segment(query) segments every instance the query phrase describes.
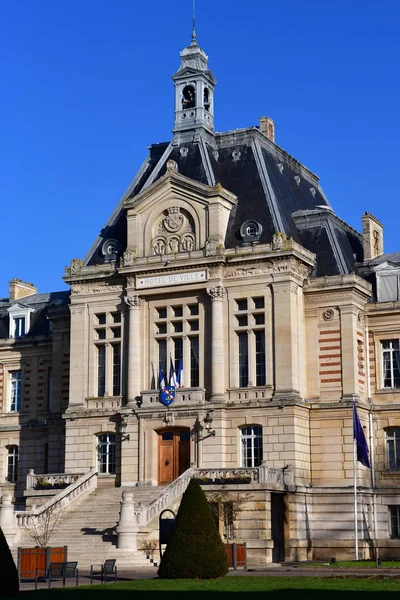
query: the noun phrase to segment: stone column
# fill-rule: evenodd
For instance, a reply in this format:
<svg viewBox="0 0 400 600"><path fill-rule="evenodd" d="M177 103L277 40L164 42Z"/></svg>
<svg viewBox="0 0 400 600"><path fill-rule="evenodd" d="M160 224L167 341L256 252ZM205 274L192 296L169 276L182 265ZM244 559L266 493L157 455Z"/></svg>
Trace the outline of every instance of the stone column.
<svg viewBox="0 0 400 600"><path fill-rule="evenodd" d="M140 395L141 389L141 355L140 351L141 345L141 329L140 308L143 301L137 294L125 297L125 301L129 308L129 337L127 346L128 352L128 381L127 392L128 406L135 406L135 398Z"/></svg>
<svg viewBox="0 0 400 600"><path fill-rule="evenodd" d="M211 299L212 312L211 319L211 399L215 402L224 402L225 384L224 347L224 303L225 289L221 285L206 289Z"/></svg>
<svg viewBox="0 0 400 600"><path fill-rule="evenodd" d="M137 549L137 535L139 531L139 527L135 522L135 517L133 497L133 492L129 491L124 491L122 494L122 499L120 513L120 517L118 525L116 528L117 537L117 548L136 552Z"/></svg>
<svg viewBox="0 0 400 600"><path fill-rule="evenodd" d="M12 502L12 498L11 494L7 493L1 497L0 510L0 527L4 534L6 538L8 543L12 546L16 542L18 538L18 528L15 515L14 508Z"/></svg>

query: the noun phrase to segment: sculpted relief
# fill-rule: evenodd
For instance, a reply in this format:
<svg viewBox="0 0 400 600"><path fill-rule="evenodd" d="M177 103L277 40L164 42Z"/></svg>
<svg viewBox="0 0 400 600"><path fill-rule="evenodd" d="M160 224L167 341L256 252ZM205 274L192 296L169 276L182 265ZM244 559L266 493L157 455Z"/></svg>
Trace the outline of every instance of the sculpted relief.
<svg viewBox="0 0 400 600"><path fill-rule="evenodd" d="M164 211L158 224L156 230L156 236L151 243L152 253L155 255L174 254L180 252L190 252L195 249L195 230L193 220L189 213L179 207L170 207Z"/></svg>

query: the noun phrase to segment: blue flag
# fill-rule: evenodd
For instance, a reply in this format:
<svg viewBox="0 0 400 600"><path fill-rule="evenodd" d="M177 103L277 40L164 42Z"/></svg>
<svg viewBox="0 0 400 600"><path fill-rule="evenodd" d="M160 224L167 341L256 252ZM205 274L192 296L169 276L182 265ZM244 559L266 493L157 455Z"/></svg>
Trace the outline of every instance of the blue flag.
<svg viewBox="0 0 400 600"><path fill-rule="evenodd" d="M357 451L357 460L362 463L365 467L371 468L369 457L369 451L367 443L363 429L358 416L355 403L353 403L353 436L356 441Z"/></svg>
<svg viewBox="0 0 400 600"><path fill-rule="evenodd" d="M159 385L160 389L164 388L165 386L165 379L164 372L162 368L163 367L160 367L159 378Z"/></svg>

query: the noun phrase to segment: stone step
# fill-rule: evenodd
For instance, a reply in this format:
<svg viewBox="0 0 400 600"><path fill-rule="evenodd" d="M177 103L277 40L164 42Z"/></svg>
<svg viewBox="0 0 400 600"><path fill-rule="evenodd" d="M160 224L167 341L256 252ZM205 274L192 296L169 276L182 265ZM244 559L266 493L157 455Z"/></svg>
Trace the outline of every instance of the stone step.
<svg viewBox="0 0 400 600"><path fill-rule="evenodd" d="M133 552L116 549L117 539L115 528L119 520L122 493L126 490L133 491L133 503L145 506L151 503L161 494L163 487L146 487L99 488L82 498L68 509L57 530L51 538L49 545L54 546L68 546L68 555L71 560L78 560L78 569L89 569L91 564L102 564L106 558L116 558L118 569L146 568L156 570L150 561L142 551ZM19 545L26 540L26 546L34 546L27 532L23 532ZM150 530L147 525L145 531Z"/></svg>

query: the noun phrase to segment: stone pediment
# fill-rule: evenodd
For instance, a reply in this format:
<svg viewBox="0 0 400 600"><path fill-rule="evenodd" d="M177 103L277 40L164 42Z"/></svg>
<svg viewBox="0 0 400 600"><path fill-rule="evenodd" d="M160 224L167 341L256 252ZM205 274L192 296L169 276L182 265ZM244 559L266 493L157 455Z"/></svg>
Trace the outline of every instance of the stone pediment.
<svg viewBox="0 0 400 600"><path fill-rule="evenodd" d="M399 271L400 269L400 265L398 264L393 263L389 261L386 261L374 267L374 271L380 273L378 272L384 273L382 272Z"/></svg>
<svg viewBox="0 0 400 600"><path fill-rule="evenodd" d="M134 198L128 198L124 204L127 211L127 258L131 253L138 258L148 256L189 252L202 249L211 239L213 243L223 245L230 213L237 200L236 196L218 184L214 186L208 186L179 174L173 161L168 161L166 174Z"/></svg>

